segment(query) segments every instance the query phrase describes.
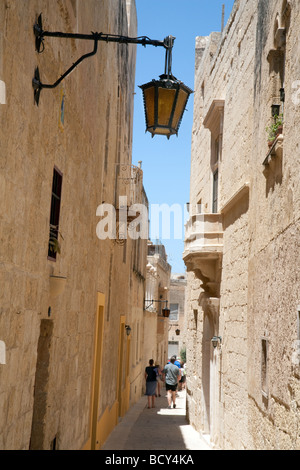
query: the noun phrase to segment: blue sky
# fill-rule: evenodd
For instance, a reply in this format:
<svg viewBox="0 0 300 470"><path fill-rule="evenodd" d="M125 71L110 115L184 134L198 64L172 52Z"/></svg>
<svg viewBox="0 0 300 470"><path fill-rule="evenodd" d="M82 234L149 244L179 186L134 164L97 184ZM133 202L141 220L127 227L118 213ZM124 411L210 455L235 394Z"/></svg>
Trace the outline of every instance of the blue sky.
<svg viewBox="0 0 300 470"><path fill-rule="evenodd" d="M178 137L172 136L169 140L163 136L156 136L152 138L150 133L145 133L145 121L141 88L137 87L159 77L164 72L165 54L164 48L149 46L145 48L139 44L137 48L136 83L135 92L133 144L133 164L137 165L138 161L142 161L144 184L150 206L156 204L181 205L183 210L185 204L189 201L190 183L191 141L193 115L193 95L190 96L179 131ZM235 0L136 0L138 23L138 36L147 36L152 39L163 40L166 36L171 35L175 37L172 58L172 72L175 77L194 90L194 76L195 42L196 36L207 36L213 31L221 31L222 5L225 4L225 25L228 19ZM164 232L157 233L151 221L151 210L150 213L151 239L155 242L157 238L165 245L168 257L173 273L184 273L185 267L181 257L184 247L184 227L182 223L182 237L178 240L178 234L171 229L170 237L164 237Z"/></svg>

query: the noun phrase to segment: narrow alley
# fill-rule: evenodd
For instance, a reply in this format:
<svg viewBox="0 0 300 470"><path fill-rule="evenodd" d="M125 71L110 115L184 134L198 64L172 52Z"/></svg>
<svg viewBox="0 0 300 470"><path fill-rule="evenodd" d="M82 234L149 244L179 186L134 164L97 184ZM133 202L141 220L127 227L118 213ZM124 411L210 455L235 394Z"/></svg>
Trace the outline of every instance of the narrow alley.
<svg viewBox="0 0 300 470"><path fill-rule="evenodd" d="M161 397L156 398L155 408L147 409L147 397L143 396L128 412L111 433L101 450L173 450L212 450L208 443L202 437L186 420L186 391L179 391L176 400L176 408L168 409L165 389L163 389Z"/></svg>
<svg viewBox="0 0 300 470"><path fill-rule="evenodd" d="M96 451L97 465L129 465L134 468L155 464L205 464L202 451L275 451L300 450L300 10L300 0L222 0L206 1L85 0L0 0L0 451L80 451L87 466L88 451ZM173 390L178 382L177 406L169 409L166 388ZM158 389L160 394L152 409L147 405ZM209 465L222 464L219 454Z"/></svg>

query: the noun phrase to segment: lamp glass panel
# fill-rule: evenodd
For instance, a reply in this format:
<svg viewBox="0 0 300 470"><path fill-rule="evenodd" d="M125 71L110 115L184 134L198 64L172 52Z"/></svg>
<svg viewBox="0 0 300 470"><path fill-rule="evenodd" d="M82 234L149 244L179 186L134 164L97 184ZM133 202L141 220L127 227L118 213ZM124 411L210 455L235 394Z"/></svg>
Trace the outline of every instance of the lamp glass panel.
<svg viewBox="0 0 300 470"><path fill-rule="evenodd" d="M158 91L158 125L161 126L167 126L169 125L170 117L172 112L173 106L176 90L171 89L161 88L159 86Z"/></svg>
<svg viewBox="0 0 300 470"><path fill-rule="evenodd" d="M178 96L178 97L174 114L172 121L172 128L178 129L177 128L178 126L186 104L188 97L188 95L184 90L180 89Z"/></svg>
<svg viewBox="0 0 300 470"><path fill-rule="evenodd" d="M169 128L157 127L154 129L154 133L160 135L168 135L170 134L170 130Z"/></svg>
<svg viewBox="0 0 300 470"><path fill-rule="evenodd" d="M147 87L144 91L145 103L147 122L148 127L153 127L155 122L154 118L155 114L155 107L154 103L155 95L155 87L153 86L148 88Z"/></svg>

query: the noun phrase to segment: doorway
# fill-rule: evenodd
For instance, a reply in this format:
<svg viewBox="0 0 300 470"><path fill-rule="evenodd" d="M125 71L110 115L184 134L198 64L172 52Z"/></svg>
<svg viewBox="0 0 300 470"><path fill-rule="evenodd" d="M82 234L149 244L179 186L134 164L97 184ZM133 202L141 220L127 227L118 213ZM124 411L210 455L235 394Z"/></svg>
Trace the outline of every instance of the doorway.
<svg viewBox="0 0 300 470"><path fill-rule="evenodd" d="M91 435L91 449L94 450L100 447L100 443L98 434L98 418L100 398L101 384L101 371L102 355L103 337L104 315L104 303L105 299L103 294L98 293L97 311L96 315L95 332L95 347L94 358L93 381L92 404L91 420L92 424Z"/></svg>
<svg viewBox="0 0 300 470"><path fill-rule="evenodd" d="M118 374L117 390L118 410L119 417L123 417L126 413L129 407L130 391L129 371L130 369L130 336L126 335L125 322L125 315L121 315L120 319L119 342Z"/></svg>
<svg viewBox="0 0 300 470"><path fill-rule="evenodd" d="M31 433L30 444L30 450L45 450L45 431L47 420L48 398L48 389L50 370L50 352L53 335L53 321L49 319L42 319L40 326L40 333L37 350L37 358L35 378L34 394L33 413Z"/></svg>
<svg viewBox="0 0 300 470"><path fill-rule="evenodd" d="M211 382L212 368L212 362L211 339L213 336L213 324L212 320L209 315L205 314L204 319L203 332L202 355L202 383L203 405L203 430L205 434L210 434L211 426L211 405L212 407L211 398L212 386Z"/></svg>

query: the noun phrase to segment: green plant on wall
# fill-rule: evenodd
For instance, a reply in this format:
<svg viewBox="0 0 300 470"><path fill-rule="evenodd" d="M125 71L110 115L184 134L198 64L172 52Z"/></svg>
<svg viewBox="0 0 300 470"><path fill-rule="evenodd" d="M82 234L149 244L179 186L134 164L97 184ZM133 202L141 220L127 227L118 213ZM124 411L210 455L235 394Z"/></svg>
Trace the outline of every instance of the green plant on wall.
<svg viewBox="0 0 300 470"><path fill-rule="evenodd" d="M59 241L58 238L59 234L62 239L63 239L63 237L61 233L59 232L58 227L50 224L49 244L49 251L53 253L59 253L60 255L61 250L61 246Z"/></svg>
<svg viewBox="0 0 300 470"><path fill-rule="evenodd" d="M268 136L268 142L273 142L278 134L279 133L279 129L283 126L283 114L278 115L280 116L276 115L274 117L274 121L271 125L266 127L266 131Z"/></svg>
<svg viewBox="0 0 300 470"><path fill-rule="evenodd" d="M185 363L186 363L186 349L185 347L181 349L180 352L180 357L182 362Z"/></svg>

